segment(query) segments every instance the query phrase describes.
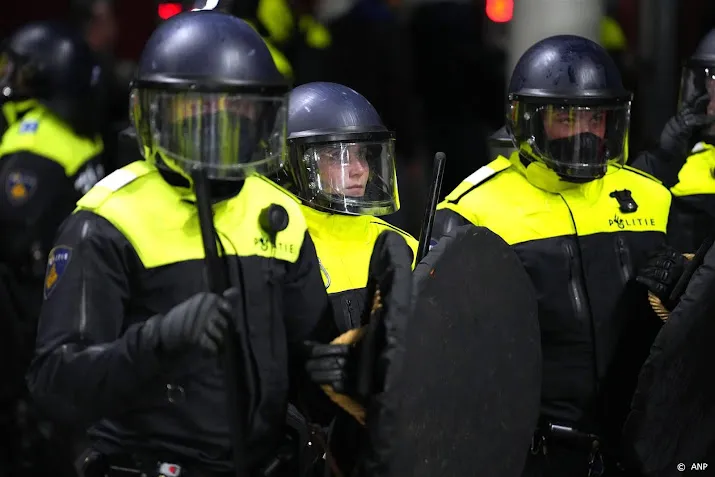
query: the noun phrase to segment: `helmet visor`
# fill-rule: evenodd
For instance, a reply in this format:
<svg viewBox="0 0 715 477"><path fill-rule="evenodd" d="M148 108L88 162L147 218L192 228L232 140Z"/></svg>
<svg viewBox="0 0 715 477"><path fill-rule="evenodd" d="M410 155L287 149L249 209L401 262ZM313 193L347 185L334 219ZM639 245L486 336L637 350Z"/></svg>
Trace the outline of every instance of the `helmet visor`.
<svg viewBox="0 0 715 477"><path fill-rule="evenodd" d="M399 202L395 168L394 139L390 138L383 141L335 142L302 145L297 147L294 164L298 195L307 202L318 207L344 213L379 216L392 213L399 209Z"/></svg>
<svg viewBox="0 0 715 477"><path fill-rule="evenodd" d="M625 160L624 148L630 119L630 102L591 106L536 104L531 104L521 101L512 101L512 119L515 123L513 130L517 145L526 157L542 162L566 180L583 181L603 177L609 170L608 165L624 164Z"/></svg>
<svg viewBox="0 0 715 477"><path fill-rule="evenodd" d="M715 65L712 66L693 64L684 67L682 71L678 109L679 111L686 105L694 106L699 98L706 96L710 99L702 103L703 110L697 112L711 116L715 116ZM715 123L699 134L712 139L715 135Z"/></svg>
<svg viewBox="0 0 715 477"><path fill-rule="evenodd" d="M204 168L211 179L241 180L251 173L268 175L276 171L282 163L285 151L286 123L285 96L268 97L264 96L218 93L172 93L150 90L138 90L133 93L133 114L138 131L142 131L142 144L150 156L159 153L165 161L171 161L186 173L197 167Z"/></svg>

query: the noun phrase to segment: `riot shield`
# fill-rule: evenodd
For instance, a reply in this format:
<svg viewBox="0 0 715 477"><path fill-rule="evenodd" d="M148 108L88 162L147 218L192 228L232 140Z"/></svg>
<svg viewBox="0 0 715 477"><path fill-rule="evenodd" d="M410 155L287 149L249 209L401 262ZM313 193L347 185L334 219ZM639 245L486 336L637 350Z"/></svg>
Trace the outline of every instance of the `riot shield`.
<svg viewBox="0 0 715 477"><path fill-rule="evenodd" d="M468 225L460 227L439 242L413 272L413 310L405 334L405 352L399 379L400 405L396 418L398 447L393 458L390 475L418 477L460 477L471 475L518 477L522 471L539 415L541 380L541 350L536 297L530 279L514 251L497 235L485 228Z"/></svg>
<svg viewBox="0 0 715 477"><path fill-rule="evenodd" d="M715 384L715 256L715 247L711 247L704 259L704 264L697 269L679 302L657 335L648 358L641 369L630 412L624 428L625 439L633 464L649 477L677 475L683 471L678 464L687 465L690 471L693 464L712 462L715 452Z"/></svg>

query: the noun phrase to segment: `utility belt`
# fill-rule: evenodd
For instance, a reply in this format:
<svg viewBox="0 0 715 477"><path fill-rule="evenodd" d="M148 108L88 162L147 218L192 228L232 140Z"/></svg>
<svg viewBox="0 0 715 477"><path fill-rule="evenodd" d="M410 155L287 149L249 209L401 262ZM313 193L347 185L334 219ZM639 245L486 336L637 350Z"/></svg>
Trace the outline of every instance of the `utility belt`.
<svg viewBox="0 0 715 477"><path fill-rule="evenodd" d="M188 465L179 457L142 456L127 454L105 455L93 449L89 449L80 458L76 466L81 477L236 477L234 472L216 472ZM250 472L251 476L260 477L299 477L307 474L314 464L322 455L321 447L311 445L316 430L311 429L300 412L291 405L286 416L286 434L270 458Z"/></svg>
<svg viewBox="0 0 715 477"><path fill-rule="evenodd" d="M233 477L234 473L228 473L213 472L198 468L185 466L177 462L152 458L142 458L125 454L108 456L91 449L81 456L77 468L80 477Z"/></svg>
<svg viewBox="0 0 715 477"><path fill-rule="evenodd" d="M557 448L567 449L572 453L583 453L584 468L588 470L588 477L598 477L604 474L608 463L609 469L619 467L616 461L604 456L601 439L598 435L571 427L547 422L540 422L539 426L533 436L530 451L533 456L541 455L547 457L550 449Z"/></svg>
<svg viewBox="0 0 715 477"><path fill-rule="evenodd" d="M104 455L91 448L83 454L76 466L80 477L236 477L233 471L220 472L208 470L199 466L184 464L181 458L169 459L122 454ZM258 477L274 477L295 476L297 467L297 456L295 447L292 442L281 447L268 462L250 475Z"/></svg>

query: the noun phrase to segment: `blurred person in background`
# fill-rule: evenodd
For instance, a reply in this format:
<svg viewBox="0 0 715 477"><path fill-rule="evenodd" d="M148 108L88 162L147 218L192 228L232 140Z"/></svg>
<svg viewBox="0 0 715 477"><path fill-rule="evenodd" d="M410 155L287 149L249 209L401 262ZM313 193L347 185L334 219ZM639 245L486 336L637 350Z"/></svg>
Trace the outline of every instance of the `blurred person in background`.
<svg viewBox="0 0 715 477"><path fill-rule="evenodd" d="M443 194L457 186L469 173L489 162L488 129L495 130L503 125L503 103L498 99L503 97L504 81L498 65L486 60L486 47L482 39L482 24L484 16L481 6L472 0L401 0L407 18L414 54L414 79L417 93L424 105L426 135L429 151L444 151L447 158L442 188ZM487 103L493 98L497 98L496 102Z"/></svg>
<svg viewBox="0 0 715 477"><path fill-rule="evenodd" d="M668 187L673 195L673 207L668 232L670 242L676 248L686 253L694 253L715 228L715 28L703 38L693 54L682 68L680 94L678 112L665 125L657 148L640 154L633 162L634 166L657 177Z"/></svg>
<svg viewBox="0 0 715 477"><path fill-rule="evenodd" d="M43 22L26 25L13 34L0 51L0 86L5 104L3 109L14 114L0 144L0 263L0 299L4 325L11 328L12 346L3 348L3 364L9 365L5 375L3 414L14 414L19 434L12 434L11 427L1 426L0 433L13 444L14 467L22 476L51 471L53 475L64 475L63 462L59 462L68 442L55 434L28 403L22 377L32 355L37 320L42 299L46 259L58 226L74 209L76 201L104 175L101 159L103 147L97 127L101 104L97 97L99 67L88 45L75 32L63 25Z"/></svg>
<svg viewBox="0 0 715 477"><path fill-rule="evenodd" d="M118 132L129 126L128 108L129 83L134 67L133 63L126 61L116 61L115 50L119 35L119 28L114 0L71 0L70 19L97 57L101 70L99 90L105 104L101 121L102 126L101 131L105 147L104 161L107 174L123 165L119 151Z"/></svg>

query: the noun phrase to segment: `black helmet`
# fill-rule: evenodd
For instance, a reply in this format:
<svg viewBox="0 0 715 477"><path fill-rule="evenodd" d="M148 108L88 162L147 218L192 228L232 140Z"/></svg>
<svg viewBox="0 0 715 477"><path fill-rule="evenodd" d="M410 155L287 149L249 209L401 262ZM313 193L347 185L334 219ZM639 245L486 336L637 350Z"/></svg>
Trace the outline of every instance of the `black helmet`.
<svg viewBox="0 0 715 477"><path fill-rule="evenodd" d="M692 56L686 61L682 68L678 110L686 104L695 105L696 99L708 95L711 99L702 105L708 115L715 116L715 29L713 29L701 40ZM700 139L704 139L710 142L715 142L715 124L701 133Z"/></svg>
<svg viewBox="0 0 715 477"><path fill-rule="evenodd" d="M131 117L138 134L139 144L146 159L186 176L197 166L206 168L210 179L241 180L251 173L272 174L282 165L285 151L286 105L289 86L277 69L269 51L262 39L246 22L230 15L213 11L197 11L178 14L160 25L148 40L140 59L131 94Z"/></svg>
<svg viewBox="0 0 715 477"><path fill-rule="evenodd" d="M93 135L98 129L97 124L101 110L99 104L98 83L101 72L95 57L86 43L75 31L63 24L51 22L39 22L26 25L12 35L4 44L0 53L0 88L4 99L14 101L36 99L73 128L78 134Z"/></svg>
<svg viewBox="0 0 715 477"><path fill-rule="evenodd" d="M523 160L540 163L555 171L563 180L574 182L586 182L603 176L607 173L609 164L625 162L624 146L629 126L631 94L623 86L619 70L607 52L595 42L578 36L562 35L547 38L535 44L522 55L513 72L508 90L507 127Z"/></svg>
<svg viewBox="0 0 715 477"><path fill-rule="evenodd" d="M377 112L367 99L355 91L343 85L324 82L316 82L299 86L291 92L289 101L288 130L289 164L287 170L290 180L286 187L312 207L329 211L351 214L382 215L393 213L399 209L399 200L395 173L394 134L386 128Z"/></svg>

